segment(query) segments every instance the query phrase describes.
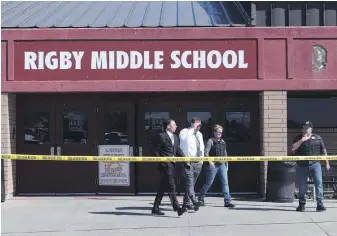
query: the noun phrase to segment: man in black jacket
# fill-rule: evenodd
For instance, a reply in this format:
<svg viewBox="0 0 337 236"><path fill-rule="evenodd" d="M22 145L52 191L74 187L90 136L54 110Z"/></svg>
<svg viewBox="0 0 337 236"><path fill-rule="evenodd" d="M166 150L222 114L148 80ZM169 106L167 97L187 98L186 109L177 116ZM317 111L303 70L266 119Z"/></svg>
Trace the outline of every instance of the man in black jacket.
<svg viewBox="0 0 337 236"><path fill-rule="evenodd" d="M327 209L324 207L323 200L324 199L323 192L322 169L320 161L303 161L297 161L297 168L296 172L298 176L299 194L299 205L296 210L301 212L305 211L306 199L307 187L308 189L307 179L310 173L312 175L315 187L317 204L316 211L324 211ZM323 139L319 135L312 133L313 127L312 122L308 121L302 125L302 133L296 136L293 142L292 146L292 150L296 156L316 156L327 155L327 151L324 144ZM330 168L329 160L326 160L326 168L327 172Z"/></svg>
<svg viewBox="0 0 337 236"><path fill-rule="evenodd" d="M160 205L165 192L168 192L172 203L173 208L178 214L180 216L187 210L180 207L175 193L176 191L176 187L174 178L175 176L175 162L161 162L158 167L162 175L161 180L152 211L152 214L157 215L165 215L159 208L159 204ZM170 119L164 122L164 127L167 129L162 133L160 133L157 139L157 144L155 150L155 155L159 157L170 157L179 156L183 158L184 154L180 148L179 141L178 137L174 133L176 130L177 126L174 120Z"/></svg>

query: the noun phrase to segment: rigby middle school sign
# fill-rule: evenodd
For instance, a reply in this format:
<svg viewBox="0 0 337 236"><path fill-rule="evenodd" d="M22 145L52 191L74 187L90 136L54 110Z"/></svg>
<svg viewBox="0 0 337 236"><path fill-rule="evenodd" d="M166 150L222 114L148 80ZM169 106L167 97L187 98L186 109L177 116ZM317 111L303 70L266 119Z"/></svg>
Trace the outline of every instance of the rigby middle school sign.
<svg viewBox="0 0 337 236"><path fill-rule="evenodd" d="M195 80L202 79L247 79L256 78L257 72L257 51L256 40L225 40L217 41L210 40L206 41L48 41L16 42L14 51L15 61L15 81L44 81L83 80L177 80L191 79Z"/></svg>

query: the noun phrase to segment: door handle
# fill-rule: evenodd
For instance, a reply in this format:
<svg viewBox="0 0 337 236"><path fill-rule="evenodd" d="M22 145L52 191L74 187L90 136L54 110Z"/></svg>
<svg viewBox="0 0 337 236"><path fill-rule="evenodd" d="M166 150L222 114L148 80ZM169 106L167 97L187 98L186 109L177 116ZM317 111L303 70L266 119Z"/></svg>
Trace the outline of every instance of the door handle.
<svg viewBox="0 0 337 236"><path fill-rule="evenodd" d="M129 156L134 156L133 153L133 147L131 145L129 148Z"/></svg>
<svg viewBox="0 0 337 236"><path fill-rule="evenodd" d="M143 156L143 150L142 146L139 146L138 151L139 149L139 156Z"/></svg>
<svg viewBox="0 0 337 236"><path fill-rule="evenodd" d="M57 156L60 156L61 154L61 147L59 145L57 148Z"/></svg>
<svg viewBox="0 0 337 236"><path fill-rule="evenodd" d="M55 153L54 152L54 147L50 147L50 154L52 157Z"/></svg>

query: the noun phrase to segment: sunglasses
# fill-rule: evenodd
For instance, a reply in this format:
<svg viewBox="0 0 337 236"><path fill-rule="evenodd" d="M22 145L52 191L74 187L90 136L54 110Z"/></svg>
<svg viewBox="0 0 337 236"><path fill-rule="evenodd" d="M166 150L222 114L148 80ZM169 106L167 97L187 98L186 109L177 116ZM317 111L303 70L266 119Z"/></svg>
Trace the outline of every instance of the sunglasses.
<svg viewBox="0 0 337 236"><path fill-rule="evenodd" d="M221 132L214 132L219 135L223 133Z"/></svg>

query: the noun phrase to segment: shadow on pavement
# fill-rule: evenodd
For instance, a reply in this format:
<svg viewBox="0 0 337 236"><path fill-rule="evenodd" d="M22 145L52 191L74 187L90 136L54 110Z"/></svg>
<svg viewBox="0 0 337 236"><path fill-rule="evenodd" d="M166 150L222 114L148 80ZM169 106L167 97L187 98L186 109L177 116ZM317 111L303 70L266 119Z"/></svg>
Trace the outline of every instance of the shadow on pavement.
<svg viewBox="0 0 337 236"><path fill-rule="evenodd" d="M116 198L117 199L109 198L98 198L92 197L87 199L92 200L104 200L119 201L134 201L136 200L134 199L124 199L120 198L122 199ZM147 202L150 200L137 199L136 201L142 201Z"/></svg>
<svg viewBox="0 0 337 236"><path fill-rule="evenodd" d="M267 205L259 204L258 205L252 204L247 204L237 203L239 204L234 203L238 206L247 206L256 207L265 206ZM275 203L275 207L278 206L276 207L286 208L293 207L290 205L282 205L282 203L279 204ZM316 206L308 206L307 204L306 208L308 209L313 208L311 209L316 209ZM337 207L334 206L332 207L327 206L327 208L337 208ZM211 206L216 207L216 205L208 205ZM293 205L297 207L297 203L297 202L295 202L296 205ZM292 203L287 203L290 204L294 204Z"/></svg>
<svg viewBox="0 0 337 236"><path fill-rule="evenodd" d="M235 208L229 208L229 210L238 211L236 210L247 211L279 211L292 212L296 212L294 207L294 209L286 209L270 208L266 208L252 207L246 208L248 207L237 207Z"/></svg>
<svg viewBox="0 0 337 236"><path fill-rule="evenodd" d="M172 204L168 203L161 203L160 206L172 206ZM148 203L151 205L153 205L153 203Z"/></svg>
<svg viewBox="0 0 337 236"><path fill-rule="evenodd" d="M144 213L128 212L124 212L120 211L122 212L112 211L108 211L106 212L89 212L90 214L103 215L111 215L124 216L122 215L127 216L152 216L152 214L150 213ZM153 216L155 217L159 217L174 218L178 218L180 217L168 216L163 215L165 216Z"/></svg>
<svg viewBox="0 0 337 236"><path fill-rule="evenodd" d="M152 208L153 207L138 207L140 206L135 207L131 206L132 207L117 207L114 209L119 210L145 210L151 212ZM166 211L173 211L173 209L166 208L162 208L160 207L161 210Z"/></svg>

